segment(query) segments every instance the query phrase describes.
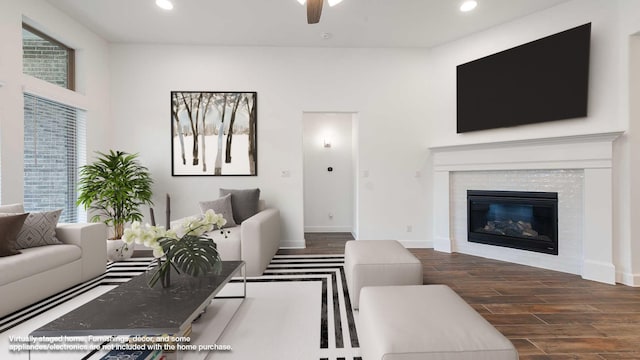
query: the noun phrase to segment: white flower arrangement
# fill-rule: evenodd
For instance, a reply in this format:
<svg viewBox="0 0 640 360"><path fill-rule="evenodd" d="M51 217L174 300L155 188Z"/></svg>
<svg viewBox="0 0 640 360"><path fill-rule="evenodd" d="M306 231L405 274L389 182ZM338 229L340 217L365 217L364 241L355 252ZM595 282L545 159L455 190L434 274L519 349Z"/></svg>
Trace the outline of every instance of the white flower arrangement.
<svg viewBox="0 0 640 360"><path fill-rule="evenodd" d="M166 261L160 263L156 272L148 282L152 288L158 280L169 271L172 265L177 271L181 270L193 276L197 276L220 268L220 260L215 243L209 238L203 235L216 229L221 229L226 223L226 219L212 210L207 210L203 215L186 218L179 228L166 230L161 226L142 225L139 221L135 221L124 232L122 240L130 246L134 243L143 245L152 249L154 257L160 259L164 257ZM225 238L228 234L221 230Z"/></svg>

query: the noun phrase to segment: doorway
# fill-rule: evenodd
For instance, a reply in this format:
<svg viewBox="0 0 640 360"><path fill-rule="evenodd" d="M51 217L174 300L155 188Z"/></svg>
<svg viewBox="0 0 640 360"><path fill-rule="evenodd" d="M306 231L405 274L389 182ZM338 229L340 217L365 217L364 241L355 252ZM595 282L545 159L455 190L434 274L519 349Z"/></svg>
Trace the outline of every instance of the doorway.
<svg viewBox="0 0 640 360"><path fill-rule="evenodd" d="M303 177L304 199L304 232L309 239L322 238L321 234L336 235L341 233L348 237L357 238L357 184L356 180L357 166L357 113L348 113L304 112L303 117Z"/></svg>

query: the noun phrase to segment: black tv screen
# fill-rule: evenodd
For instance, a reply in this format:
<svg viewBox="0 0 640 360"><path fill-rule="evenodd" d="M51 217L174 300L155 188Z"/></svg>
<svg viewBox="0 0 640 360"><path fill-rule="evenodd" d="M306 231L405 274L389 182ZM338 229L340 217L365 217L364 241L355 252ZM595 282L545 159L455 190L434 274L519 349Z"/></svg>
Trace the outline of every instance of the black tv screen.
<svg viewBox="0 0 640 360"><path fill-rule="evenodd" d="M458 133L581 117L587 116L589 64L591 23L589 23L457 66L457 129Z"/></svg>

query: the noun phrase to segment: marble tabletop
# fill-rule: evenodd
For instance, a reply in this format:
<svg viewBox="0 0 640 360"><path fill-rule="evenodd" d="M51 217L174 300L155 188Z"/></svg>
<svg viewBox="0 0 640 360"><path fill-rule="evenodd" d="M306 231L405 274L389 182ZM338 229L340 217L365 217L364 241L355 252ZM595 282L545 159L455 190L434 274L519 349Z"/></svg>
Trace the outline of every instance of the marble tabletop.
<svg viewBox="0 0 640 360"><path fill-rule="evenodd" d="M234 274L240 275L240 269L244 265L244 261L223 261L220 274L195 277L183 274L171 273L171 286L163 289L159 281L153 289L148 286L148 280L153 275L153 270L140 275L34 331L29 335L34 336L137 335L180 334L203 310Z"/></svg>

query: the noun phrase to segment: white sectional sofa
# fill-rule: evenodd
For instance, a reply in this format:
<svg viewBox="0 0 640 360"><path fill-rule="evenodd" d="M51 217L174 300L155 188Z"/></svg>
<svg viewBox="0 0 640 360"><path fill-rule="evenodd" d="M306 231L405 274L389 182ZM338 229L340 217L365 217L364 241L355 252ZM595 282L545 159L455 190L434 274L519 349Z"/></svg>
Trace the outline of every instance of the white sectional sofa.
<svg viewBox="0 0 640 360"><path fill-rule="evenodd" d="M238 226L224 229L230 231L225 238L219 234L219 230L213 232L212 237L217 244L220 255L223 260L244 260L246 263L246 276L258 276L262 275L264 271L279 248L280 242L280 223L279 210L272 208L266 208L244 221Z"/></svg>
<svg viewBox="0 0 640 360"><path fill-rule="evenodd" d="M279 210L274 208L266 208L261 200L259 212L243 221L240 225L223 229L228 232L226 239L220 232L220 230L214 230L206 235L213 239L217 246L221 259L226 261L239 260L244 260L246 263L246 276L261 276L269 264L276 253L280 246L280 219ZM171 228L177 228L182 224L185 219L179 219L171 222Z"/></svg>
<svg viewBox="0 0 640 360"><path fill-rule="evenodd" d="M107 236L106 226L100 222L89 224L58 224L56 228L56 237L64 244L34 247L20 250L22 254L0 257L0 293L2 297L0 304L0 316L4 316L33 303L55 294L77 284L96 277L104 273L107 261L105 240Z"/></svg>

